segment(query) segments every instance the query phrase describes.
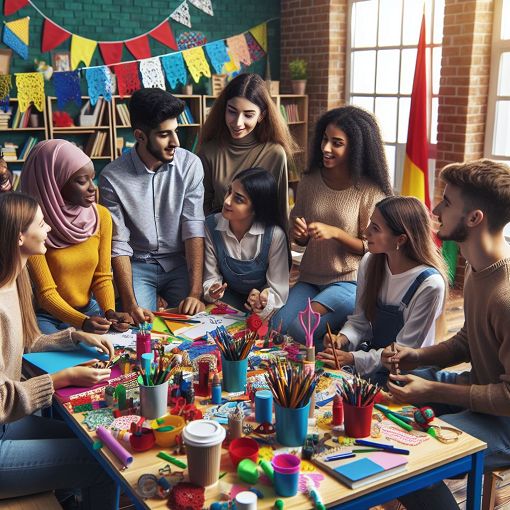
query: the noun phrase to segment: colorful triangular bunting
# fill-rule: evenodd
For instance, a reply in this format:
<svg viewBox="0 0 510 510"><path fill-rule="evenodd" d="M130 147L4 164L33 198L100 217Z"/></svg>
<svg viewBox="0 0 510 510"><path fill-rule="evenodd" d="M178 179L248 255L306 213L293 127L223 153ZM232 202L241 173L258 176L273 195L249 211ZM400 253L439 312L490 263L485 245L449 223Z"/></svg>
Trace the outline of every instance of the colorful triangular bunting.
<svg viewBox="0 0 510 510"><path fill-rule="evenodd" d="M140 72L142 76L142 82L145 88L159 88L165 91L165 81L159 57L153 57L155 58L146 59L141 61L139 66Z"/></svg>
<svg viewBox="0 0 510 510"><path fill-rule="evenodd" d="M211 77L211 73L210 68L205 57L205 54L201 46L182 51L183 57L187 65L189 71L192 76L194 81L197 82L200 80L200 76L202 75L207 77Z"/></svg>
<svg viewBox="0 0 510 510"><path fill-rule="evenodd" d="M23 7L27 5L29 2L29 0L4 0L4 15L7 16L13 14Z"/></svg>
<svg viewBox="0 0 510 510"><path fill-rule="evenodd" d="M44 21L42 38L41 51L46 52L50 51L62 43L70 37L71 33L65 30L48 19L45 19Z"/></svg>
<svg viewBox="0 0 510 510"><path fill-rule="evenodd" d="M138 71L138 62L129 62L114 66L113 67L117 80L118 93L122 97L129 95L141 88L141 84Z"/></svg>
<svg viewBox="0 0 510 510"><path fill-rule="evenodd" d="M211 0L188 0L193 6L211 16L215 16L214 15L212 7Z"/></svg>
<svg viewBox="0 0 510 510"><path fill-rule="evenodd" d="M57 107L62 110L68 102L73 101L79 106L81 105L81 100L80 77L79 71L70 71L66 72L54 72L52 80L55 88L55 92L57 99Z"/></svg>
<svg viewBox="0 0 510 510"><path fill-rule="evenodd" d="M134 57L138 60L146 59L151 57L151 52L148 38L145 34L141 36L127 41L125 41L125 45Z"/></svg>
<svg viewBox="0 0 510 510"><path fill-rule="evenodd" d="M191 28L191 23L188 4L186 0L184 0L173 12L170 16L173 20L190 28Z"/></svg>
<svg viewBox="0 0 510 510"><path fill-rule="evenodd" d="M30 17L26 17L17 20L5 23L3 33L3 42L17 53L24 59L28 59L29 29Z"/></svg>
<svg viewBox="0 0 510 510"><path fill-rule="evenodd" d="M187 82L187 73L183 58L182 53L173 53L175 54L168 55L161 57L161 61L166 74L166 78L169 83L171 88L174 90L179 82L184 86Z"/></svg>
<svg viewBox="0 0 510 510"><path fill-rule="evenodd" d="M16 79L16 84L18 95L18 103L20 112L26 111L31 102L36 108L40 111L44 110L45 97L44 88L44 81L43 74L38 72L34 72L32 73L18 73L15 75Z"/></svg>
<svg viewBox="0 0 510 510"><path fill-rule="evenodd" d="M93 55L97 45L97 42L74 34L73 33L71 43L71 67L73 70L77 68L80 62L84 62L85 66L89 66Z"/></svg>
<svg viewBox="0 0 510 510"><path fill-rule="evenodd" d="M122 61L123 42L104 42L99 44L99 48L104 61L106 65L116 64Z"/></svg>
<svg viewBox="0 0 510 510"><path fill-rule="evenodd" d="M172 49L177 50L177 45L169 22L166 20L151 31L149 35L164 45L165 45Z"/></svg>
<svg viewBox="0 0 510 510"><path fill-rule="evenodd" d="M263 50L267 53L267 23L263 23L254 27L249 30Z"/></svg>

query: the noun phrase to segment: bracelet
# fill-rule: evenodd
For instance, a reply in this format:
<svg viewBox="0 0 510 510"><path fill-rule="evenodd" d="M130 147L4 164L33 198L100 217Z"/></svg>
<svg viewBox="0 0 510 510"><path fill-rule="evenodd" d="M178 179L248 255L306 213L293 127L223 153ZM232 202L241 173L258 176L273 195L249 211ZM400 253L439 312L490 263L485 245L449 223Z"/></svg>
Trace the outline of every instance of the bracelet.
<svg viewBox="0 0 510 510"><path fill-rule="evenodd" d="M429 426L435 430L437 440L445 444L453 443L457 441L462 433L462 430L457 429L452 427L436 425L431 425ZM447 431L449 434L444 435L443 431Z"/></svg>

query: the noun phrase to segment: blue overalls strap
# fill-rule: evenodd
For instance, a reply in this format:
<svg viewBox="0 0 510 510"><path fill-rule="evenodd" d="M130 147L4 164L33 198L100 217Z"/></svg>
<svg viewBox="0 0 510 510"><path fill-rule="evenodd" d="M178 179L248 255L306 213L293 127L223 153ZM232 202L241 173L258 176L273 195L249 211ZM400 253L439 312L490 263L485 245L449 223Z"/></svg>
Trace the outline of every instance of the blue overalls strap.
<svg viewBox="0 0 510 510"><path fill-rule="evenodd" d="M419 274L411 285L402 299L401 302L406 308L412 299L415 293L424 281L434 274L439 274L438 270L434 268L427 268Z"/></svg>
<svg viewBox="0 0 510 510"><path fill-rule="evenodd" d="M218 260L221 260L226 254L226 248L221 234L216 228L217 223L216 220L216 213L213 213L205 218L205 222L206 226L209 230L213 242L214 248L218 251L216 254Z"/></svg>

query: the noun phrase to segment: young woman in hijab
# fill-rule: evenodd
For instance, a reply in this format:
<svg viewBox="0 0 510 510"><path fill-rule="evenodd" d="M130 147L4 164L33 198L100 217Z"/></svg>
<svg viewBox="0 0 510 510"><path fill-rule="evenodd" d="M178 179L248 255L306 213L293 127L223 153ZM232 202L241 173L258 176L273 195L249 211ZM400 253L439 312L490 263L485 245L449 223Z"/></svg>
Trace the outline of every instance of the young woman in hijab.
<svg viewBox="0 0 510 510"><path fill-rule="evenodd" d="M121 332L128 329L131 318L128 314L115 312L115 303L111 269L112 220L108 210L96 203L96 188L93 182L95 173L92 161L76 145L64 140L54 139L38 143L31 152L21 174L21 190L35 198L41 207L46 222L51 228L46 241L47 253L30 257L28 264L38 304L37 319L39 327L43 333L50 334L66 328L70 325L88 332L99 334L106 333L111 326Z"/></svg>

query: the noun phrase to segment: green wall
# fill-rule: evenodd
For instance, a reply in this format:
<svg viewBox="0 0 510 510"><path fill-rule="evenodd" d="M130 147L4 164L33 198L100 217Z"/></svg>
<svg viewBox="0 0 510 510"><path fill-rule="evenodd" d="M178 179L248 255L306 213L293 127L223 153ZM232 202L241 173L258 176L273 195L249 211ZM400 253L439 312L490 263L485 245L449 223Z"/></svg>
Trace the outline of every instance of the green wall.
<svg viewBox="0 0 510 510"><path fill-rule="evenodd" d="M72 33L91 39L101 41L113 41L131 38L149 31L172 13L174 9L180 5L182 0L108 0L104 1L96 0L79 1L75 0L36 0L35 4L48 18ZM214 15L211 17L189 4L192 28L190 29L170 19L170 23L176 40L181 33L189 30L202 32L210 42L241 33L262 22L274 18L280 18L280 0L212 0ZM3 19L8 22L26 16L30 16L30 35L29 58L25 60L15 54L11 63L11 72L30 72L34 70L33 63L34 58L51 63L51 53L42 53L40 49L43 17L29 5L10 16ZM280 63L280 24L277 19L268 24L268 41L271 54L271 71L273 79L278 79ZM149 37L153 57L173 51ZM251 65L248 70L265 76L265 59ZM103 60L97 47L90 65L103 65ZM58 50L70 50L70 39L55 49ZM123 61L128 61L134 59L124 46ZM51 83L46 82L46 94L53 94ZM4 44L0 42L0 48L5 48Z"/></svg>

